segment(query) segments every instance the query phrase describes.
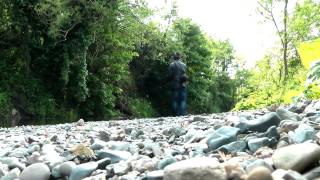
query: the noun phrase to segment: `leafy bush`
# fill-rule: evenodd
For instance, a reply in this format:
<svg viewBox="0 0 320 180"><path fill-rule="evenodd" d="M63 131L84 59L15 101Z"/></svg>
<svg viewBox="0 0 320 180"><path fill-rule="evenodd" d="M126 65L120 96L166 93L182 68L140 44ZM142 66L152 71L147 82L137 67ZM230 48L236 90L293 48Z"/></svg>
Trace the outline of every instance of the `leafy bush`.
<svg viewBox="0 0 320 180"><path fill-rule="evenodd" d="M320 87L318 83L312 83L308 85L304 91L304 94L306 98L311 99L320 99Z"/></svg>
<svg viewBox="0 0 320 180"><path fill-rule="evenodd" d="M133 116L138 118L155 117L157 114L152 105L150 102L150 101L140 98L133 98L129 100L129 104L130 108L133 113Z"/></svg>
<svg viewBox="0 0 320 180"><path fill-rule="evenodd" d="M9 118L8 115L12 114L10 113L12 108L11 100L9 94L5 92L0 92L0 122L2 118L2 122L4 119L8 119Z"/></svg>

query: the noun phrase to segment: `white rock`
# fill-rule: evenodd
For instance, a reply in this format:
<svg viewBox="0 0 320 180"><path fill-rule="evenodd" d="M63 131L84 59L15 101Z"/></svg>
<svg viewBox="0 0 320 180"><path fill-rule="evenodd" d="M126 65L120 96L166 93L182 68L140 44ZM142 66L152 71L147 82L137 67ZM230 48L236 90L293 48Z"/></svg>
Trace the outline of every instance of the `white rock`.
<svg viewBox="0 0 320 180"><path fill-rule="evenodd" d="M224 166L219 163L215 158L206 158L202 157L200 158L194 158L174 163L165 167L164 172L164 180L214 180L226 180L227 176Z"/></svg>
<svg viewBox="0 0 320 180"><path fill-rule="evenodd" d="M291 169L296 171L301 172L307 167L311 164L312 164L319 161L320 159L320 146L316 144L312 143L304 143L300 144L297 144L284 147L281 148L276 150L272 156L273 163L276 168L279 169L284 169L286 170Z"/></svg>
<svg viewBox="0 0 320 180"><path fill-rule="evenodd" d="M29 166L25 169L24 169L22 173L21 172L20 180L49 180L50 176L50 170L48 166L46 164L42 163L37 163Z"/></svg>

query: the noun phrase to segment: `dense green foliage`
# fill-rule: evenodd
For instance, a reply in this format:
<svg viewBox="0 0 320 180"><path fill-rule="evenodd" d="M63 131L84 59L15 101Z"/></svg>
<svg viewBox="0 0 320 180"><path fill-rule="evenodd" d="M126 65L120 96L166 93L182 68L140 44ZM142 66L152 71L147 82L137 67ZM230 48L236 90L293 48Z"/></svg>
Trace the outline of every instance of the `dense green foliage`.
<svg viewBox="0 0 320 180"><path fill-rule="evenodd" d="M179 52L183 54L183 59L187 65L190 79L188 90L189 113L205 113L225 111L230 110L235 102L235 94L236 84L228 75L228 64L232 64L234 52L230 43L226 41L220 42L208 37L201 31L199 26L188 20L178 18L164 30L157 24L147 19L153 14L143 1L115 0L76 1L72 0L2 0L0 4L1 9L0 14L0 118L4 119L9 118L13 108L18 110L23 119L22 124L32 120L36 123L42 123L48 119L55 119L50 123L69 121L73 121L80 118L100 120L125 116L130 117L146 117L171 114L169 102L170 98L170 89L166 80L168 65L171 61L173 52Z"/></svg>

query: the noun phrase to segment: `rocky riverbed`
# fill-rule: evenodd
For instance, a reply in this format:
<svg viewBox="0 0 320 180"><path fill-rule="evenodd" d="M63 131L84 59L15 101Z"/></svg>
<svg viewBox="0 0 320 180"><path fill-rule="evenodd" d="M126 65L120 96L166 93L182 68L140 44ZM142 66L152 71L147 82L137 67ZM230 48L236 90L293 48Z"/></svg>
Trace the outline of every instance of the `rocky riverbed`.
<svg viewBox="0 0 320 180"><path fill-rule="evenodd" d="M63 179L76 180L85 179L102 180L106 179L139 180L232 180L276 180L280 179L289 180L299 180L320 179L320 145L320 101L304 101L285 107L273 107L265 110L227 113L178 117L167 117L152 119L143 119L116 121L86 122L82 119L75 123L43 126L26 126L10 128L0 128L0 180L36 180Z"/></svg>

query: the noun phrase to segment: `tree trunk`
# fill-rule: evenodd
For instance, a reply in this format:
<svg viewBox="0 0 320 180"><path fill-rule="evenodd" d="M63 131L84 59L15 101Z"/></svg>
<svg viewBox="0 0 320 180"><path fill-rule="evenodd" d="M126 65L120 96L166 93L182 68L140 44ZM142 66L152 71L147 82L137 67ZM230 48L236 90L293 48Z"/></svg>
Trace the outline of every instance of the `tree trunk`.
<svg viewBox="0 0 320 180"><path fill-rule="evenodd" d="M283 43L284 41L283 46L283 53L284 69L284 83L287 80L288 76L288 59L287 54L288 44L287 27L288 10L287 8L288 4L288 0L285 0L284 15L284 32Z"/></svg>

